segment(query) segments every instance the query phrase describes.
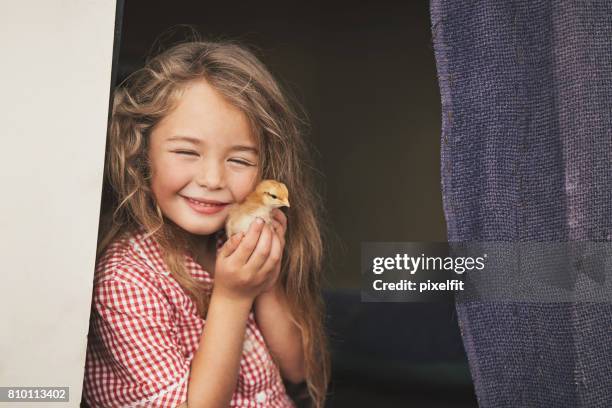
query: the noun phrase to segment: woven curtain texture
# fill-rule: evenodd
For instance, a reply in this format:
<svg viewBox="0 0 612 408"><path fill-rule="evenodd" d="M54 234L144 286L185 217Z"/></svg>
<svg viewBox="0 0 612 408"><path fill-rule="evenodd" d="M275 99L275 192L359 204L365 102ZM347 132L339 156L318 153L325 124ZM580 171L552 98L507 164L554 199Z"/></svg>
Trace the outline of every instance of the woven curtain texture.
<svg viewBox="0 0 612 408"><path fill-rule="evenodd" d="M442 105L441 163L443 198L449 241L612 241L612 1L573 1L504 0L496 1L432 0L430 4L432 33ZM612 303L499 303L471 302L456 305L459 323L480 407L612 407Z"/></svg>

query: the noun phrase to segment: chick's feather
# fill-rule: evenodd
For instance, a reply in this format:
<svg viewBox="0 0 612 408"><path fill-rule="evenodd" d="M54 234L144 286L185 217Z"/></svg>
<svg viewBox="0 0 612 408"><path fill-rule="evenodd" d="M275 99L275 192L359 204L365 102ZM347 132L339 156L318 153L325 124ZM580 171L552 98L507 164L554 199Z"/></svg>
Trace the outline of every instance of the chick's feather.
<svg viewBox="0 0 612 408"><path fill-rule="evenodd" d="M253 192L249 194L243 202L235 205L229 210L229 214L225 225L228 238L237 233L247 231L250 225L258 216L268 223L271 223L272 219L271 213L274 208L285 207L290 207L288 197L288 190L284 183L274 180L268 179L259 183Z"/></svg>

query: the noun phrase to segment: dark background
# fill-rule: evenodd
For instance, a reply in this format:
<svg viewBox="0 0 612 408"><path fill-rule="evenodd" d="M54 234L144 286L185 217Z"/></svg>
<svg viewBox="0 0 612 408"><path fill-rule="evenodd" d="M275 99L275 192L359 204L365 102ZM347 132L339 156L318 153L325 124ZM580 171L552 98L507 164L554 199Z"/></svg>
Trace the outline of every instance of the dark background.
<svg viewBox="0 0 612 408"><path fill-rule="evenodd" d="M205 39L235 39L252 47L293 98L301 104L310 122L310 138L319 172L318 180L327 211L326 221L332 234L326 238L329 248L325 271L328 324L333 356L333 376L328 407L405 407L476 407L475 399L453 305L448 303L360 303L360 244L365 241L446 241L439 172L440 99L432 46L428 2L423 0L402 2L380 1L369 4L341 1L279 2L214 2L188 1L172 3L157 1L126 0L123 5L116 83L144 64L147 55L173 38L160 38L160 34L181 23L196 26Z"/></svg>

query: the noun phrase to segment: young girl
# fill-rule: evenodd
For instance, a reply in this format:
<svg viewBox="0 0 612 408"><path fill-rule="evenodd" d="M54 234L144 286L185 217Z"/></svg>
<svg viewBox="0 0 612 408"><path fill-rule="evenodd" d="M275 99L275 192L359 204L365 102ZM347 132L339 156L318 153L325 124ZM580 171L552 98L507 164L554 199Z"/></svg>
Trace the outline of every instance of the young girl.
<svg viewBox="0 0 612 408"><path fill-rule="evenodd" d="M314 192L306 146L299 129L299 119L274 79L258 59L244 47L228 42L183 42L152 58L115 90L105 173L112 190L112 215L102 219L97 259L84 384L84 400L90 407L294 407L283 382L298 384L305 381L312 406L323 407L329 375L329 359L323 327L323 306L320 294L322 243L319 228L320 201ZM286 214L275 208L273 225L253 221L248 231L225 241L223 227L231 205L243 201L261 179L274 179L287 184L292 205Z"/></svg>

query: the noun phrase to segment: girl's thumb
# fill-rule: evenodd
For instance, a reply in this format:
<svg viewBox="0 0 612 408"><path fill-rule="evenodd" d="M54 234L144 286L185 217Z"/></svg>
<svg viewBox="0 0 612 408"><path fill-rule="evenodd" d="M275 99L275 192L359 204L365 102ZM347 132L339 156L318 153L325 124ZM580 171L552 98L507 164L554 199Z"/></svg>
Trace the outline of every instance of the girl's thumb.
<svg viewBox="0 0 612 408"><path fill-rule="evenodd" d="M244 234L242 231L231 236L223 246L222 249L222 254L226 257L232 254L238 246Z"/></svg>

